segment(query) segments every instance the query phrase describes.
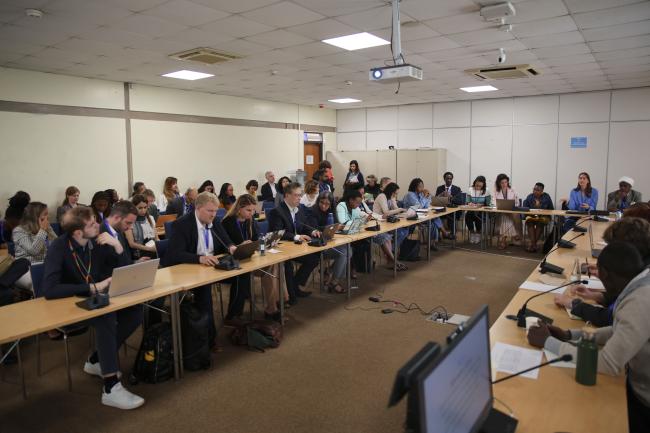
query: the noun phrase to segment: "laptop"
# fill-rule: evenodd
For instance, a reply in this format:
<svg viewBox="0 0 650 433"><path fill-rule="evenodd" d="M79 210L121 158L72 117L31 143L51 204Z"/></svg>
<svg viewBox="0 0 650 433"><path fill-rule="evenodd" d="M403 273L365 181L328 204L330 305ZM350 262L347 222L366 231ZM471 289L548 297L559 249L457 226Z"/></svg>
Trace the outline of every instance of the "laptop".
<svg viewBox="0 0 650 433"><path fill-rule="evenodd" d="M598 258L601 252L602 252L602 248L597 248L594 243L592 225L590 224L588 228L589 235L590 241L591 254L593 258Z"/></svg>
<svg viewBox="0 0 650 433"><path fill-rule="evenodd" d="M515 200L503 199L496 199L496 204L497 210L513 210L515 206Z"/></svg>
<svg viewBox="0 0 650 433"><path fill-rule="evenodd" d="M244 260L250 258L259 248L259 241L255 241L244 244L238 245L236 249L233 253L233 256L238 260Z"/></svg>
<svg viewBox="0 0 650 433"><path fill-rule="evenodd" d="M448 206L449 202L449 197L439 197L437 196L432 198L431 202L431 206L438 207L444 207Z"/></svg>
<svg viewBox="0 0 650 433"><path fill-rule="evenodd" d="M334 236L339 226L339 224L332 224L323 228L321 232L321 237L326 241L327 241L331 240Z"/></svg>
<svg viewBox="0 0 650 433"><path fill-rule="evenodd" d="M348 221L345 226L341 231L335 232L346 235L350 235L358 233L361 229L365 222L365 218L356 218Z"/></svg>
<svg viewBox="0 0 650 433"><path fill-rule="evenodd" d="M141 262L130 265L120 267L113 269L112 278L108 291L110 297L114 297L122 295L148 287L152 287L159 264L160 259L153 259Z"/></svg>
<svg viewBox="0 0 650 433"><path fill-rule="evenodd" d="M265 246L265 248L272 248L278 245L285 231L286 230L278 230L280 231L271 232L266 234L264 238Z"/></svg>
<svg viewBox="0 0 650 433"><path fill-rule="evenodd" d="M164 227L164 223L174 221L178 218L176 214L170 214L168 215L160 215L156 222L156 227Z"/></svg>

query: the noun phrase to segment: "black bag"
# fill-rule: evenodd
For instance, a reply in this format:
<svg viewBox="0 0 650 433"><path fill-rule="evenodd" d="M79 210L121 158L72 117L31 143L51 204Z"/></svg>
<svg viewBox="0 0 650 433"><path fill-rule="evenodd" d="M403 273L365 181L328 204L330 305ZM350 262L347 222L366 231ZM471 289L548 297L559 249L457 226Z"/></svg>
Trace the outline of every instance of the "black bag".
<svg viewBox="0 0 650 433"><path fill-rule="evenodd" d="M257 320L240 325L233 330L230 337L233 344L247 346L249 350L264 352L266 348L277 348L281 342L282 336L282 327L278 322L263 320Z"/></svg>
<svg viewBox="0 0 650 433"><path fill-rule="evenodd" d="M400 246L399 256L399 260L404 261L416 261L420 260L420 244L419 240L415 240L407 238L405 238Z"/></svg>
<svg viewBox="0 0 650 433"><path fill-rule="evenodd" d="M364 240L358 241L352 243L352 249L353 251L352 260L354 268L357 272L370 273L372 269L371 256L371 242L368 238L368 240Z"/></svg>
<svg viewBox="0 0 650 433"><path fill-rule="evenodd" d="M133 385L139 381L153 384L165 381L173 377L174 373L173 348L171 325L167 322L163 322L149 327L145 332L137 355L132 373L131 382Z"/></svg>
<svg viewBox="0 0 650 433"><path fill-rule="evenodd" d="M185 302L180 305L183 358L183 365L185 369L192 371L207 369L211 366L211 360L209 344L209 318L207 313L200 311L192 302Z"/></svg>

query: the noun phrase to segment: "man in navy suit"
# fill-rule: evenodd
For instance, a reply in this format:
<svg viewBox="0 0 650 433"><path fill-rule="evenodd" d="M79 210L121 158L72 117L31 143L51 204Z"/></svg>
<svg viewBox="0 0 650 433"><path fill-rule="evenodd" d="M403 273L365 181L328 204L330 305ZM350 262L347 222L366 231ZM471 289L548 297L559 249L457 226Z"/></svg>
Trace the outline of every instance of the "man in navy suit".
<svg viewBox="0 0 650 433"><path fill-rule="evenodd" d="M298 183L291 183L285 189L284 200L275 208L270 210L268 217L269 227L269 232L281 230L286 230L283 236L284 240L297 242L308 241L314 236L319 236L318 231L305 225L307 218L299 206L302 193L302 186ZM319 253L313 253L292 260L302 264L294 276L293 267L290 263L285 265L285 275L290 304L297 304L297 298L311 295L310 291L302 290L314 269L319 265Z"/></svg>
<svg viewBox="0 0 650 433"><path fill-rule="evenodd" d="M219 205L218 197L212 193L206 191L198 195L195 202L195 210L174 221L172 234L169 241L168 251L165 260L164 266L187 263L192 264L201 264L207 266L213 266L218 263L217 254L225 253L232 254L236 248L220 224L213 224ZM208 314L210 326L209 334L211 349L216 348L216 328L214 322L211 286L207 285L193 289L195 298L198 308Z"/></svg>
<svg viewBox="0 0 650 433"><path fill-rule="evenodd" d="M450 204L459 205L463 204L462 201L461 188L453 184L454 175L450 171L443 174L444 184L437 187L436 192L436 197L447 197ZM452 234L448 237L452 240L455 236L455 232L453 222L453 218L460 218L461 212L456 213L442 218L447 222L447 228Z"/></svg>

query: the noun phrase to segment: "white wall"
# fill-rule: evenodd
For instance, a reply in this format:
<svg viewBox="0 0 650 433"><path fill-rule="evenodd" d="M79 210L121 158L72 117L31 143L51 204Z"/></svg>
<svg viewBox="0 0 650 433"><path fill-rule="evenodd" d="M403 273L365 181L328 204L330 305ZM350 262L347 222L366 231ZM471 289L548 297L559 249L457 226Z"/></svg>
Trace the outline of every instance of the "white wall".
<svg viewBox="0 0 650 433"><path fill-rule="evenodd" d="M48 203L52 215L63 199L65 188L73 184L81 189L81 203L89 203L94 191L115 188L122 197L129 193L125 119L13 113L0 111L2 159L0 165L0 212L4 212L7 198L20 189L30 192L32 199ZM180 187L198 186L204 179L211 179L218 186L224 182L234 183L236 193L242 193L246 182L251 179L264 180L264 171L272 169L280 176L291 170L303 167L303 130L145 120L132 120L132 164L134 181L142 181L157 193L161 191L164 178L171 175L178 178ZM133 85L130 90L131 110L148 112L219 117L309 125L336 126L336 114L334 110L141 85ZM122 83L19 70L0 68L0 100L97 108L124 109L124 88ZM324 135L323 154L337 148L336 132L328 132Z"/></svg>
<svg viewBox="0 0 650 433"><path fill-rule="evenodd" d="M458 102L423 104L363 109L337 110L337 139L339 151L371 150L394 145L396 149L427 148L447 148L447 169L454 172L457 184L465 188L476 175L485 175L491 186L497 174L503 172L510 175L514 187L522 197L530 192L535 182L542 181L546 186L546 191L557 200L568 196L570 189L576 186L578 172L585 171L591 174L593 186L600 191L600 207L605 206L606 193L617 188L618 179L623 175L632 176L636 182L635 188L650 198L650 171L647 166L650 156L650 87L634 89L527 97L501 98ZM587 148L570 148L571 137L587 137Z"/></svg>

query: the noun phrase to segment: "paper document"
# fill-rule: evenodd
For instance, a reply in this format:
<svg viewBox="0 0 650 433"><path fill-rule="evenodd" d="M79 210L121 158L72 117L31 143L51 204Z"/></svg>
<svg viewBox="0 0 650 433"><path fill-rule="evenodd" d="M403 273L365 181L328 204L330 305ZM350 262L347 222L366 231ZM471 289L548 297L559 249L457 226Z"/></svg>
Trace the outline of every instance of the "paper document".
<svg viewBox="0 0 650 433"><path fill-rule="evenodd" d="M527 280L525 282L521 284L520 288L525 289L541 292L550 290L557 286L550 285L546 284Z"/></svg>
<svg viewBox="0 0 650 433"><path fill-rule="evenodd" d="M586 286L587 287L594 290L605 290L604 286L600 279L599 279L595 277L591 277L587 279L588 283Z"/></svg>
<svg viewBox="0 0 650 433"><path fill-rule="evenodd" d="M281 252L280 250L273 248L269 249L265 251L272 254L276 254Z"/></svg>
<svg viewBox="0 0 650 433"><path fill-rule="evenodd" d="M568 362L563 361L555 363L549 365L555 367L570 368L576 368L576 365L572 362ZM549 351L545 349L543 350L546 361L549 361L558 358L558 356Z"/></svg>
<svg viewBox="0 0 650 433"><path fill-rule="evenodd" d="M542 361L542 351L529 349L499 342L492 347L491 354L491 360L493 368L497 371L513 374L534 366L539 365ZM538 368L529 372L523 374L520 376L532 379L537 379L538 375Z"/></svg>

